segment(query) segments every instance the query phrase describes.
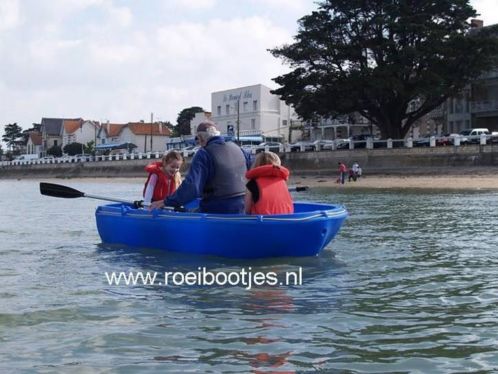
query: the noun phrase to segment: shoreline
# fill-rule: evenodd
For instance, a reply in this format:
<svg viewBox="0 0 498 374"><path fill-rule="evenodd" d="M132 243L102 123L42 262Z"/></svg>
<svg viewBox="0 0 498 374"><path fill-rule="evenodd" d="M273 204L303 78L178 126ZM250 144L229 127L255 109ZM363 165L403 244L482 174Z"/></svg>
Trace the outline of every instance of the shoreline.
<svg viewBox="0 0 498 374"><path fill-rule="evenodd" d="M350 182L346 181L344 185L336 183L336 177L312 176L296 176L290 178L290 184L298 186L308 186L311 188L323 187L324 188L347 189L412 189L435 190L498 190L498 175L494 174L486 175L417 175L409 176L399 175L395 176L389 175L372 175L362 176L359 180Z"/></svg>
<svg viewBox="0 0 498 374"><path fill-rule="evenodd" d="M288 182L288 186L307 186L311 188L356 189L411 189L434 190L485 190L498 191L498 175L491 172L488 174L481 173L455 175L451 174L441 175L429 175L425 174L417 175L365 175L356 181L347 182L347 178L344 185L336 183L336 173L328 175L318 174L297 175L291 176ZM39 177L25 178L0 179L0 183L3 181L45 181L60 184L83 183L95 183L101 181L116 183L129 183L142 185L146 179L145 177L134 177L51 177L41 178Z"/></svg>

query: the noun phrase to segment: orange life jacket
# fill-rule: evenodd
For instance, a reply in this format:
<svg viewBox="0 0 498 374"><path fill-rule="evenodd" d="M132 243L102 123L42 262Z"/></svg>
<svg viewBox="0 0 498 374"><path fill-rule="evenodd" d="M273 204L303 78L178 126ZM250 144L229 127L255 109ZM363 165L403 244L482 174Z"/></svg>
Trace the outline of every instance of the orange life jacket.
<svg viewBox="0 0 498 374"><path fill-rule="evenodd" d="M144 197L150 178L153 174L157 175L157 179L153 193L152 201L164 200L168 196L174 193L176 189L175 178L164 173L162 167L162 162L155 162L146 166L145 169L149 174L144 186L143 193Z"/></svg>
<svg viewBox="0 0 498 374"><path fill-rule="evenodd" d="M246 172L246 178L255 180L259 190L259 200L252 205L250 214L289 214L294 212L293 202L286 183L290 173L285 167L273 165L265 165L251 169Z"/></svg>

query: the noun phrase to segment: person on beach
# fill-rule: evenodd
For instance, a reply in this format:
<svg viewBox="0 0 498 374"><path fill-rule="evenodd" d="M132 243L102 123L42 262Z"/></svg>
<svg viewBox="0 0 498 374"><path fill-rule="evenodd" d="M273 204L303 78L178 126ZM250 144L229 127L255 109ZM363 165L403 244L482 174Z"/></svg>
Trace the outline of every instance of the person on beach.
<svg viewBox="0 0 498 374"><path fill-rule="evenodd" d="M337 183L342 184L344 184L345 183L346 175L348 171L347 166L343 163L340 160L338 163L338 176Z"/></svg>
<svg viewBox="0 0 498 374"><path fill-rule="evenodd" d="M146 166L145 169L148 174L148 177L145 183L143 191L144 203L148 205L152 202L163 200L174 193L181 183L180 169L183 163L183 156L177 151L173 150L162 156L162 162L154 162Z"/></svg>
<svg viewBox="0 0 498 374"><path fill-rule="evenodd" d="M210 121L203 121L197 128L197 141L201 147L194 155L186 178L174 194L163 200L152 202L150 209L155 209L167 206L178 208L200 197L199 211L209 213L244 213L245 173L251 166L251 157L233 142L226 142L217 129L215 124Z"/></svg>
<svg viewBox="0 0 498 374"><path fill-rule="evenodd" d="M355 181L355 183L360 176L360 167L358 163L359 162L354 162L350 170L349 171L349 176L348 181L351 182L351 180Z"/></svg>
<svg viewBox="0 0 498 374"><path fill-rule="evenodd" d="M281 161L278 155L272 152L261 152L256 157L252 169L246 172L246 178L250 181L246 184L245 207L246 214L262 214L266 215L277 214L290 214L294 211L292 198L288 190L287 181L290 173L289 170L281 165Z"/></svg>

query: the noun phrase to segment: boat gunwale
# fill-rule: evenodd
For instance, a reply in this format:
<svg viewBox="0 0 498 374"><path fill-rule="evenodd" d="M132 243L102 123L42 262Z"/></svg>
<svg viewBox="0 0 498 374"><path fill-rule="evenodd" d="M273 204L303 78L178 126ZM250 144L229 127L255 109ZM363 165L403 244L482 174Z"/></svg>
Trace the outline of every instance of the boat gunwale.
<svg viewBox="0 0 498 374"><path fill-rule="evenodd" d="M331 205L327 204L311 203L313 205L328 207L332 207L332 209L318 209L307 212L300 212L291 214L279 215L257 215L227 214L229 215L189 212L153 211L146 215L147 212L135 213L135 209L132 209L122 204L110 204L97 207L96 215L118 216L142 219L162 219L171 220L169 219L182 220L188 219L193 220L201 220L201 219L213 221L238 222L244 221L251 222L263 222L267 221L280 222L298 222L323 219L347 217L349 212L341 205Z"/></svg>

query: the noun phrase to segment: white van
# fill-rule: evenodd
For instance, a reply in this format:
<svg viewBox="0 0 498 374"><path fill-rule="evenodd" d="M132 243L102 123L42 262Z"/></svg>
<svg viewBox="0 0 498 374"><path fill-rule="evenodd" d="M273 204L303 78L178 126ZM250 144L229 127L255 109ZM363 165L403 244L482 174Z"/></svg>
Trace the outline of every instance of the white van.
<svg viewBox="0 0 498 374"><path fill-rule="evenodd" d="M18 155L15 159L14 157L14 161L32 161L40 159L38 154L24 154L19 156Z"/></svg>
<svg viewBox="0 0 498 374"><path fill-rule="evenodd" d="M476 128L474 129L467 129L463 130L459 133L461 137L460 142L462 144L479 143L481 134L486 134L484 135L489 136L490 134L489 130L486 128Z"/></svg>

